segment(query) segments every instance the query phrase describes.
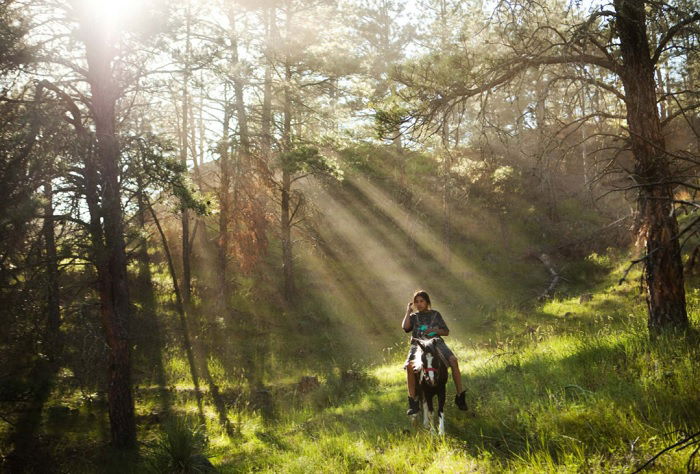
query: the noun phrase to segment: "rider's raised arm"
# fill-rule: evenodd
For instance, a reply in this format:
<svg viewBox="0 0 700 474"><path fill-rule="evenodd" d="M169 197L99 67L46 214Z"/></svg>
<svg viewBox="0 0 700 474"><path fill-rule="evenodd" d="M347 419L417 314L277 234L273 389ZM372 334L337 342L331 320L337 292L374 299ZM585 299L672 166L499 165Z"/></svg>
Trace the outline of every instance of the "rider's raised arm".
<svg viewBox="0 0 700 474"><path fill-rule="evenodd" d="M411 332L413 328L413 322L411 316L413 303L412 302L408 304L405 316L404 317L402 323L402 327L405 332Z"/></svg>

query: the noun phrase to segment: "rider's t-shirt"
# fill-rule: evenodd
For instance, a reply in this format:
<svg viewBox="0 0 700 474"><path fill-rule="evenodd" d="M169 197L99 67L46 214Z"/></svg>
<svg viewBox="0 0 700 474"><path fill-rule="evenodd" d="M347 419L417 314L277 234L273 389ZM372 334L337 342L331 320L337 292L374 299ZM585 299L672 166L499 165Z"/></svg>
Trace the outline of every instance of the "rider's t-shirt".
<svg viewBox="0 0 700 474"><path fill-rule="evenodd" d="M412 337L417 338L427 338L427 330L431 328L438 328L448 330L448 328L441 315L437 310L428 310L421 312L415 312L409 315L409 319L411 323L411 329L405 330L405 332L412 332Z"/></svg>

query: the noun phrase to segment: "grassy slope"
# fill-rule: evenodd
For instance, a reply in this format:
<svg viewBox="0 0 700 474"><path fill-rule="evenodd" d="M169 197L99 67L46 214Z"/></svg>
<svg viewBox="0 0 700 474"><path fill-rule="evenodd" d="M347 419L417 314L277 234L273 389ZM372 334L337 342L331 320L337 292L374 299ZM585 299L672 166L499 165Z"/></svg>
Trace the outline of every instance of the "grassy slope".
<svg viewBox="0 0 700 474"><path fill-rule="evenodd" d="M277 419L269 422L255 416L243 418L241 438L229 441L223 438L211 440L216 463L223 472L267 471L272 472L446 472L497 471L628 472L662 448L700 428L700 351L696 341L661 340L651 344L646 336L644 307L634 281L619 286L611 284L623 269L616 268L588 303L579 304L578 298L552 301L534 311L502 311L485 318L482 333L451 343L460 358L472 410L466 416L448 404L446 437L442 439L412 428L404 415L405 385L400 365L402 353L378 366L367 366L346 381L330 377L318 390L304 396L288 391ZM667 453L656 462L650 471L683 472L691 450ZM700 313L700 294L696 288L689 293L689 305L696 327Z"/></svg>

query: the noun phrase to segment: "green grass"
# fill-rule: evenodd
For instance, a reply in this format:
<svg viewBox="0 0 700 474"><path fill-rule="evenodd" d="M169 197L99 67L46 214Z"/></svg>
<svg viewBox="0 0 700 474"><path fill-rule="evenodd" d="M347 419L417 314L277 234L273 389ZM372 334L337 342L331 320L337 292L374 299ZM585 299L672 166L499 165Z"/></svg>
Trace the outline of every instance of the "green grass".
<svg viewBox="0 0 700 474"><path fill-rule="evenodd" d="M625 266L598 256L591 258L596 270L608 269L593 289L570 285L558 298L530 309L515 306L487 308L447 339L460 361L470 411L465 414L454 408L452 383L448 386L447 435L441 438L411 425L405 414L405 375L401 368L406 349L405 343L396 343L374 353L374 359L329 359L320 351L301 356L299 365L289 356L268 357L266 372L258 387L251 386L243 373L231 370L222 359L210 355L207 361L212 380L218 385L235 435L229 436L222 427L208 384L201 380L204 403L202 432L196 432L197 450L206 454L220 472L573 472L631 472L658 451L700 428L700 343L695 331L684 337L665 335L651 342L647 334L645 305L633 272L623 285L616 284ZM171 340L162 356L170 408L164 407L161 387L141 381L136 392L139 439L143 444L138 458L127 458L104 447L110 435L103 402L58 383L49 406L60 404L72 411L47 409L41 435L51 451L49 457L65 472L141 472L154 465L152 446L163 440L165 421L174 415L198 420L198 411L186 358ZM649 472L684 472L692 449L665 453L650 467ZM700 326L700 291L689 281L688 306L694 328ZM321 385L303 394L296 383L301 375L316 375ZM579 293L594 293L591 301L579 302ZM303 337L292 334L287 343L301 343ZM281 341L272 340L267 347L280 347Z"/></svg>
<svg viewBox="0 0 700 474"><path fill-rule="evenodd" d="M252 470L271 472L421 472L630 472L661 449L700 427L700 351L697 336L666 336L651 342L647 335L644 302L636 292L634 276L622 286L605 286L618 279L623 267L615 268L590 301L581 304L576 296L549 302L533 311L506 309L485 315L486 331L450 343L459 357L472 411L465 416L449 404L447 437L441 439L411 427L404 415L405 385L401 364L403 350L386 351L383 364L367 368L368 377L374 381L346 401L338 400L328 406L313 402L313 396L285 405L284 416L270 424L251 418L241 440L219 446L216 462L222 472L244 472ZM650 472L685 472L689 451L672 451L657 459ZM694 326L698 327L699 290L690 290L687 302Z"/></svg>
<svg viewBox="0 0 700 474"><path fill-rule="evenodd" d="M415 432L403 415L405 390L399 363L377 367L369 372L377 381L358 398L330 407L293 408L272 425L252 420L239 441L219 446L216 462L222 472L244 472L257 469L266 472L419 472L502 471L525 472L628 472L652 454L680 437L680 433L698 429L700 410L697 343L678 343L672 340L651 344L643 333L619 331L580 340L570 336L555 336L520 348L509 356L507 348L470 350L457 346L473 412L465 415L448 406L448 435L442 439L421 431ZM689 452L672 452L658 460L651 471L683 472Z"/></svg>
<svg viewBox="0 0 700 474"><path fill-rule="evenodd" d="M490 340L450 342L460 359L471 411L465 415L448 404L446 437L440 438L411 426L404 415L405 385L401 364L403 351L396 351L381 364L358 369L358 376L341 387L337 371L321 379L321 387L307 395L296 394L291 386L278 389L277 419L267 421L254 412L245 414L239 438L218 437L212 442L213 462L223 472L560 472L630 472L659 450L700 427L700 353L696 337L667 337L651 342L646 334L644 310L638 298L625 287L597 293L591 302L579 304L577 298L552 301L533 312L503 311ZM650 472L684 472L690 451L667 452L650 468ZM698 291L689 293L689 304L697 327Z"/></svg>

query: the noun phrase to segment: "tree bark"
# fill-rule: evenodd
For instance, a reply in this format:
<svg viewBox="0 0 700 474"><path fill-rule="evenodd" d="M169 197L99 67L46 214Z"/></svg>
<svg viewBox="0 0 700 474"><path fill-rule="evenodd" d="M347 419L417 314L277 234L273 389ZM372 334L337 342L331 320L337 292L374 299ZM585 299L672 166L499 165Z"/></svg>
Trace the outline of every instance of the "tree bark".
<svg viewBox="0 0 700 474"><path fill-rule="evenodd" d="M442 212L442 223L443 249L445 260L448 264L451 262L451 210L450 206L451 196L451 179L452 157L450 149L450 117L448 112L443 115L442 122L442 151L443 155Z"/></svg>
<svg viewBox="0 0 700 474"><path fill-rule="evenodd" d="M634 177L639 188L638 203L640 215L638 229L640 240L645 243L646 255L644 262L644 284L647 294L647 302L649 315L648 326L651 334L666 328L687 328L688 322L680 248L678 240L678 224L673 211L670 163L665 152L665 142L656 105L656 86L654 78L655 68L651 57L646 29L645 1L615 0L614 4L617 14L616 24L623 61L622 78L626 99L627 119L635 162Z"/></svg>
<svg viewBox="0 0 700 474"><path fill-rule="evenodd" d="M191 29L191 15L188 1L186 17L186 40L185 67L183 81L183 91L181 143L180 157L182 165L187 169L187 161L189 141L188 137L189 105L189 95L188 86L190 75ZM191 275L190 256L191 252L190 225L189 212L187 208L183 207L181 216L182 236L182 260L183 272L182 295L184 305L189 308L191 297Z"/></svg>
<svg viewBox="0 0 700 474"><path fill-rule="evenodd" d="M99 165L102 189L102 203L100 211L104 232L104 246L97 249L98 284L100 297L102 322L109 348L109 387L108 392L110 427L113 444L118 447L133 447L136 442L136 430L131 383L130 345L127 328L130 316L130 308L127 281L127 269L119 177L119 158L120 152L115 129L115 112L118 89L115 83L111 64L115 51L110 43L107 32L98 29L97 24L82 24L86 49L92 110L95 124L96 148Z"/></svg>
<svg viewBox="0 0 700 474"><path fill-rule="evenodd" d="M61 343L59 331L61 322L60 315L60 298L59 275L58 260L55 236L55 228L53 216L53 189L50 179L44 185L44 196L46 200L44 211L45 216L42 230L45 244L45 265L47 277L47 313L46 340L48 353L50 360L55 360L61 351L60 344Z"/></svg>
<svg viewBox="0 0 700 474"><path fill-rule="evenodd" d="M142 348L154 365L153 369L160 389L162 407L165 412L170 412L172 400L166 386L167 380L163 363L165 340L162 327L158 318L155 290L151 268L151 258L148 252L147 221L148 206L146 202L147 199L142 178L138 174L136 178L137 188L136 193L138 208L138 222L141 233L137 256L138 262L137 288L143 307L142 313L145 325L142 330L148 331L148 340L152 343Z"/></svg>
<svg viewBox="0 0 700 474"><path fill-rule="evenodd" d="M222 141L220 153L220 174L221 176L218 190L220 207L219 218L219 231L218 246L220 273L219 277L220 281L221 301L223 302L228 295L228 265L229 233L229 220L231 212L231 198L230 187L231 183L230 168L230 108L228 102L228 96L225 91L224 98L224 111Z"/></svg>
<svg viewBox="0 0 700 474"><path fill-rule="evenodd" d="M138 208L138 224L141 231L138 246L138 278L137 276L139 290L142 294L142 298L145 310L149 317L155 318L155 310L156 306L155 297L155 290L150 266L151 260L148 251L148 240L146 236L146 217L147 209L143 180L140 175L136 177L136 186L137 184L136 196Z"/></svg>
<svg viewBox="0 0 700 474"><path fill-rule="evenodd" d="M240 145L239 150L239 154L243 159L243 164L247 164L251 150L247 113L245 108L244 95L244 82L239 72L237 72L233 79L235 99L236 116L238 121ZM230 39L231 43L232 64L236 69L239 65L238 40L236 35L234 10L229 8L229 18L231 33Z"/></svg>
<svg viewBox="0 0 700 474"><path fill-rule="evenodd" d="M293 277L293 252L291 236L291 212L290 208L291 186L291 174L288 163L283 163L282 168L281 207L281 216L280 220L281 228L283 266L283 295L287 301L291 301L295 291ZM291 118L292 110L290 84L292 77L291 68L289 64L285 64L285 77L283 139L283 153L287 153L291 152L292 145L291 140Z"/></svg>
<svg viewBox="0 0 700 474"><path fill-rule="evenodd" d="M272 61L270 57L271 53L272 35L275 19L275 12L274 8L267 8L265 12L266 56L266 60L264 78L263 101L261 113L261 148L263 160L268 161L271 150L272 139Z"/></svg>
<svg viewBox="0 0 700 474"><path fill-rule="evenodd" d="M183 343L188 361L198 407L198 412L201 423L205 423L205 418L203 410L203 404L195 356L187 318L187 308L184 302L179 286L173 258L167 240L166 236L155 211L149 201L148 205L150 212L159 234L163 247L168 265L168 269L172 280L175 297L176 307L178 312L181 332L182 331Z"/></svg>

